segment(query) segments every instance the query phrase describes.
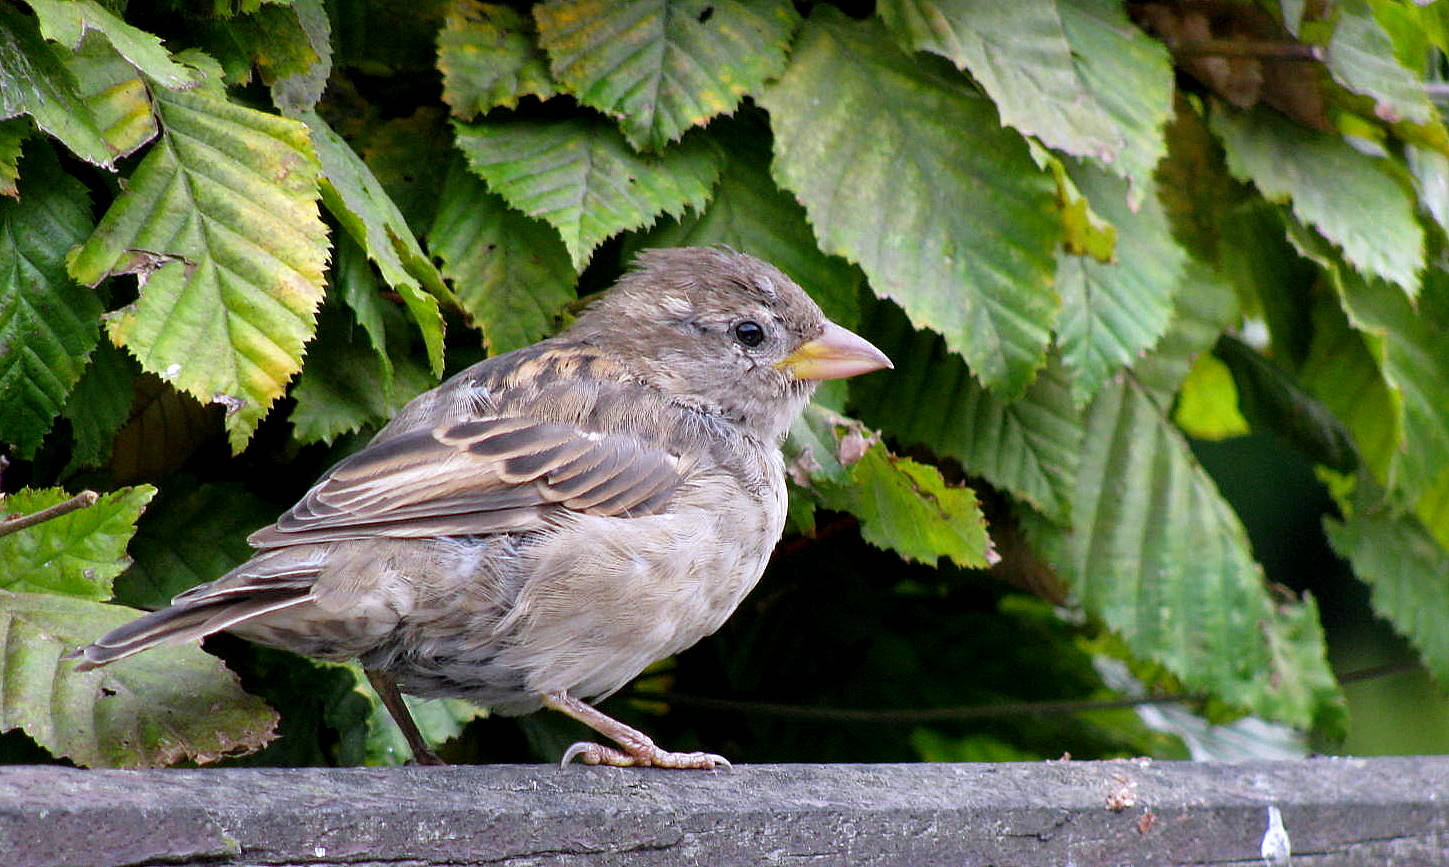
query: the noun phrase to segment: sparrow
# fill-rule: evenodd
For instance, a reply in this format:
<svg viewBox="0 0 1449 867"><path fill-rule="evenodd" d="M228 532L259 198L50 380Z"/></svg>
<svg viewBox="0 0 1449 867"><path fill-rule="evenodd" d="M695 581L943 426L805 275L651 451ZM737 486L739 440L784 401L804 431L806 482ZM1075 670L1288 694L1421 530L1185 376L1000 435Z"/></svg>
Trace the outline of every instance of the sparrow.
<svg viewBox="0 0 1449 867"><path fill-rule="evenodd" d="M400 695L462 698L509 716L549 707L585 724L615 744L580 742L566 750L562 763L709 769L730 764L716 753L664 751L644 734L602 713L591 704L621 688L654 661L676 654L717 630L756 584L784 527L787 493L780 443L820 382L891 367L889 359L869 342L829 320L802 289L774 266L725 247L645 250L627 273L556 336L471 366L407 404L364 448L335 465L284 515L248 538L257 551L248 562L72 652L78 672L123 659L155 645L195 641L220 631L324 660L358 660L421 764L441 764L417 729Z"/></svg>

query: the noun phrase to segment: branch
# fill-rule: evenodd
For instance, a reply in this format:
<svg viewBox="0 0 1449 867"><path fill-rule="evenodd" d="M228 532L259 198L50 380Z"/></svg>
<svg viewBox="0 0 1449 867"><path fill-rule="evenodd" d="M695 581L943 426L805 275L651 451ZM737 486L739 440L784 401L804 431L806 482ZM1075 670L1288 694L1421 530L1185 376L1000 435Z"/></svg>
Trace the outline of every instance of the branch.
<svg viewBox="0 0 1449 867"><path fill-rule="evenodd" d="M0 537L4 536L94 504L100 497L95 491L85 490L65 501L37 512L0 521Z"/></svg>

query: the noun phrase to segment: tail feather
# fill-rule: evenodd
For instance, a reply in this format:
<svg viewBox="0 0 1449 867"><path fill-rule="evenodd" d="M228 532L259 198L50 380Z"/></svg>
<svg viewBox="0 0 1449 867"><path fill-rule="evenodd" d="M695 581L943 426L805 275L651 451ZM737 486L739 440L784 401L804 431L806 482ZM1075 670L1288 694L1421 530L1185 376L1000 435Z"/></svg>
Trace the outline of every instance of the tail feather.
<svg viewBox="0 0 1449 867"><path fill-rule="evenodd" d="M152 612L114 629L88 645L67 654L64 658L81 660L76 666L75 671L87 671L163 644L179 644L203 638L266 614L308 602L310 598L307 588L285 587L259 590L243 595L227 595L172 606Z"/></svg>

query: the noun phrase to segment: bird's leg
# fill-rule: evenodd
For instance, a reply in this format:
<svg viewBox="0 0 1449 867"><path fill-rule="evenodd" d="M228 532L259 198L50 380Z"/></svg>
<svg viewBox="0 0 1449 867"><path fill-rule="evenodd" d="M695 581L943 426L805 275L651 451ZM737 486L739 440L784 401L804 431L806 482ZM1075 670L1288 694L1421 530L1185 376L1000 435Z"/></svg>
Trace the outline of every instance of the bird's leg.
<svg viewBox="0 0 1449 867"><path fill-rule="evenodd" d="M719 755L700 752L681 753L665 751L656 745L647 735L608 716L586 703L561 691L541 696L545 706L569 716L616 742L622 749L602 745L590 742L578 742L569 747L560 763L565 766L577 757L590 766L602 764L620 767L641 766L687 769L712 769L718 766L726 768L731 766L729 761Z"/></svg>
<svg viewBox="0 0 1449 867"><path fill-rule="evenodd" d="M372 670L366 670L368 680L404 736L411 750L414 762L419 765L441 766L446 764L429 747L415 723L405 703L394 679L383 672Z"/></svg>

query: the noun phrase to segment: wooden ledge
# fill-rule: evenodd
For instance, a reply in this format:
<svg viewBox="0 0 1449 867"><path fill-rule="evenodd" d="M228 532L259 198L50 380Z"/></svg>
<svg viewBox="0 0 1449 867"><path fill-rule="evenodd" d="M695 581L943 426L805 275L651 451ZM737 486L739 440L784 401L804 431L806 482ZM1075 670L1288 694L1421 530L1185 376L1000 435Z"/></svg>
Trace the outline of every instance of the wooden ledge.
<svg viewBox="0 0 1449 867"><path fill-rule="evenodd" d="M1449 756L1231 764L1134 761L985 764L797 765L741 766L725 773L544 766L493 766L380 769L243 769L144 771L91 771L49 766L0 766L0 866L31 867L150 865L480 865L930 865L1259 865L1272 807L1281 815L1295 867L1334 865L1449 865Z"/></svg>

